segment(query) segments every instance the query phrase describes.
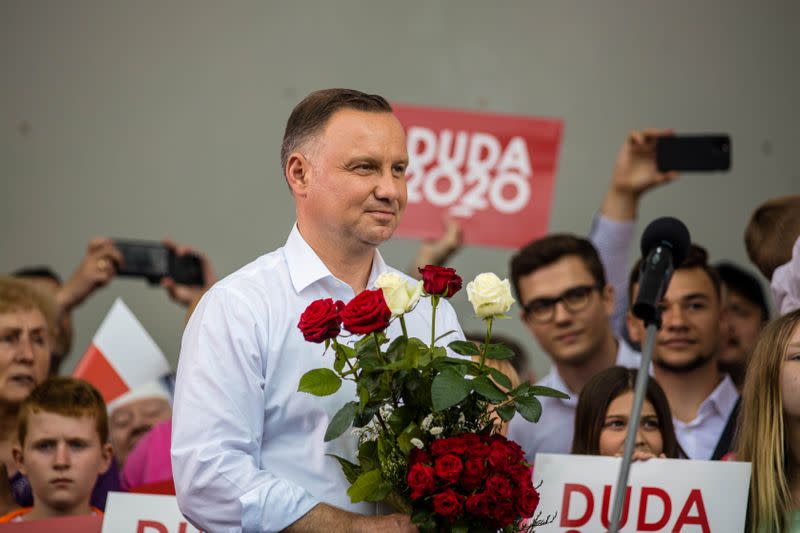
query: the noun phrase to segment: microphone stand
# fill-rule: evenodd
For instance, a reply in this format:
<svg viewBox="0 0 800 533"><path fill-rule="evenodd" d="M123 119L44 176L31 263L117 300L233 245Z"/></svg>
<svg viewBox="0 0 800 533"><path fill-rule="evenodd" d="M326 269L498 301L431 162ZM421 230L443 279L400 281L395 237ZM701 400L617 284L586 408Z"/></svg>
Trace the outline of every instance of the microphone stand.
<svg viewBox="0 0 800 533"><path fill-rule="evenodd" d="M647 324L646 338L641 360L641 364L638 370L635 388L634 400L628 424L628 431L625 440L623 458L620 468L616 487L609 533L618 533L622 510L623 508L630 468L635 445L636 436L643 403L645 397L649 375L649 369L657 333L660 323L660 313L657 312L656 318Z"/></svg>

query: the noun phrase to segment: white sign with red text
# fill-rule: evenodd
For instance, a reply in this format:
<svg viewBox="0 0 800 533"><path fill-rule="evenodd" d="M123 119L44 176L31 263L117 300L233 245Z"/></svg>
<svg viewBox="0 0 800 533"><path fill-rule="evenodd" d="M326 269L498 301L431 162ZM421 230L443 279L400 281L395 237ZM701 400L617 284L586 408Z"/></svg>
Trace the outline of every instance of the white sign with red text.
<svg viewBox="0 0 800 533"><path fill-rule="evenodd" d="M142 533L203 533L188 522L188 520L181 514L175 496L110 492L108 496L103 523L102 533L117 533L121 532Z"/></svg>
<svg viewBox="0 0 800 533"><path fill-rule="evenodd" d="M652 459L631 464L626 500L623 508L620 532L735 533L744 531L751 469L750 463L667 459ZM594 456L547 454L536 454L533 485L538 486L541 498L538 510L542 512L542 516L555 515L555 519L549 524L536 529L537 533L557 532L562 533L596 533L608 530L621 458Z"/></svg>
<svg viewBox="0 0 800 533"><path fill-rule="evenodd" d="M483 112L444 109L392 103L393 109L406 130L409 159L407 171L408 204L397 232L398 236L432 239L442 235L444 218L453 218L461 224L464 243L511 248L518 248L547 232L563 125L562 120Z"/></svg>

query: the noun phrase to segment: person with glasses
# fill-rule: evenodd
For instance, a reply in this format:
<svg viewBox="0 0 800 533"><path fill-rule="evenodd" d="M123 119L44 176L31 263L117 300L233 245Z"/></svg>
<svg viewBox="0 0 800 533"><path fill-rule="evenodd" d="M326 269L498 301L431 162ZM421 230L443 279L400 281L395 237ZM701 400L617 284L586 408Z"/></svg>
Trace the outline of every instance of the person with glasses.
<svg viewBox="0 0 800 533"><path fill-rule="evenodd" d="M654 345L652 373L663 389L669 402L679 443L690 459L719 460L730 452L736 428L740 396L731 377L721 371L718 364L722 343L722 332L725 323L720 276L709 263L706 250L693 244L685 260L675 269L661 304L662 322ZM637 342L643 342L645 337L645 325L629 313L628 326L631 338ZM634 302L637 295L641 263L641 259L631 271L629 301Z"/></svg>

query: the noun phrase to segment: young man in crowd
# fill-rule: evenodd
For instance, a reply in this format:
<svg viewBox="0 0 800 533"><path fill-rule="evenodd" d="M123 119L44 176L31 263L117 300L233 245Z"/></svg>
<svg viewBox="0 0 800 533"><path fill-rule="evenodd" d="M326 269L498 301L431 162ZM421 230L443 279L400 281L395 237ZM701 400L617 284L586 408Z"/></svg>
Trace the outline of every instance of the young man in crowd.
<svg viewBox="0 0 800 533"><path fill-rule="evenodd" d="M89 503L98 476L108 471L112 458L112 449L108 441L108 425L105 405L99 392L86 382L72 378L56 377L42 383L23 401L18 418L17 433L18 442L12 451L18 468L29 479L34 495L33 506L19 509L0 517L0 523L29 521L46 518L99 514L103 513Z"/></svg>
<svg viewBox="0 0 800 533"><path fill-rule="evenodd" d="M718 263L715 267L720 277L723 288L723 302L726 318L723 327L721 347L719 353L719 364L721 369L730 375L737 387L741 392L750 356L761 332L769 319L769 309L765 293L757 278L745 270L731 263Z"/></svg>
<svg viewBox="0 0 800 533"><path fill-rule="evenodd" d="M720 459L731 450L739 402L739 394L731 377L719 371L718 354L721 347L721 323L723 316L721 285L717 272L708 264L706 250L693 244L686 258L675 270L661 304L662 324L657 334L652 361L653 376L663 388L669 402L679 443L690 459L713 460ZM628 322L630 336L635 342L643 343L645 339L644 323L629 313ZM630 280L630 302L636 301L641 263L641 259L632 270Z"/></svg>
<svg viewBox="0 0 800 533"><path fill-rule="evenodd" d="M523 447L529 460L533 460L537 452L570 453L578 396L585 383L597 373L613 365L638 366L639 356L619 339L625 320L627 277L627 267L638 204L642 195L652 188L675 179L675 173L658 173L655 160L655 142L658 137L672 134L669 130L632 131L625 140L617 156L613 177L599 215L595 220L589 240L569 235L552 235L533 242L520 250L512 259L510 277L523 310L520 317L552 361L552 369L539 383L570 394L569 400L542 397L543 415L536 425L516 416L510 423L509 436Z"/></svg>

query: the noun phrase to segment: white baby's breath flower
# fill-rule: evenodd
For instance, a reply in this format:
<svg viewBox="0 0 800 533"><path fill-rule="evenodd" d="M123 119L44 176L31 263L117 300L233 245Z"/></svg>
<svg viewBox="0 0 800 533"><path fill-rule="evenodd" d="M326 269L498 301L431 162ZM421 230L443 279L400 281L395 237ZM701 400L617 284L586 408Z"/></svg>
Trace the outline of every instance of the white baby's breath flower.
<svg viewBox="0 0 800 533"><path fill-rule="evenodd" d="M438 436L438 435L442 434L444 428L436 426L438 427L434 427L430 428L429 433L434 436Z"/></svg>
<svg viewBox="0 0 800 533"><path fill-rule="evenodd" d="M460 413L458 420L458 424L461 426L463 426L465 424L466 420L464 413Z"/></svg>
<svg viewBox="0 0 800 533"><path fill-rule="evenodd" d="M429 415L425 417L421 423L421 425L422 429L426 431L429 430L433 422L433 416L434 415L430 414Z"/></svg>
<svg viewBox="0 0 800 533"><path fill-rule="evenodd" d="M389 417L392 413L394 409L393 406L389 405L390 404L386 404L382 406L381 406L379 410L380 414L381 417L385 419Z"/></svg>
<svg viewBox="0 0 800 533"><path fill-rule="evenodd" d="M424 446L424 444L420 439L416 438L412 438L411 440L410 438L410 443L414 446L419 449L422 449Z"/></svg>
<svg viewBox="0 0 800 533"><path fill-rule="evenodd" d="M472 305L476 315L482 318L504 315L515 301L511 294L510 285L508 279L501 280L498 276L493 273L481 273L474 280L467 284L467 291L468 299Z"/></svg>
<svg viewBox="0 0 800 533"><path fill-rule="evenodd" d="M398 316L411 311L417 304L421 296L423 289L423 282L421 281L410 287L408 285L408 281L401 275L395 272L385 272L378 277L375 283L376 288L381 288L387 305L391 311L393 316Z"/></svg>

